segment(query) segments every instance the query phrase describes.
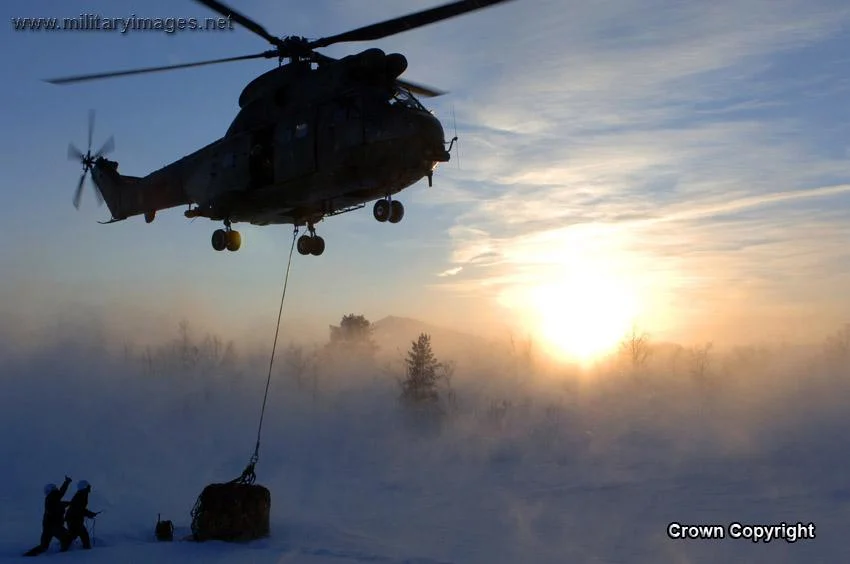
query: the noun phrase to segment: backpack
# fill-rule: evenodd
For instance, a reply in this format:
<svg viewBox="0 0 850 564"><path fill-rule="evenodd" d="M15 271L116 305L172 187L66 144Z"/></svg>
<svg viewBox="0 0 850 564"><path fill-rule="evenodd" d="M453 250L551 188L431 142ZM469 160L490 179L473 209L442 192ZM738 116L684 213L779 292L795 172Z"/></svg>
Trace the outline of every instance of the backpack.
<svg viewBox="0 0 850 564"><path fill-rule="evenodd" d="M160 520L160 514L158 514L155 530L155 535L158 541L172 541L173 539L174 527L172 521L168 520L164 521Z"/></svg>

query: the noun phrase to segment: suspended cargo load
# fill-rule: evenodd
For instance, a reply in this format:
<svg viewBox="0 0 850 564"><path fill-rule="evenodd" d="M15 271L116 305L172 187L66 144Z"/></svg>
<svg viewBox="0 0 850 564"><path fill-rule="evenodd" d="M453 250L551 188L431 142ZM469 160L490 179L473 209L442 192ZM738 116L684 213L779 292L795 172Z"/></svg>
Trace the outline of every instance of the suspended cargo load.
<svg viewBox="0 0 850 564"><path fill-rule="evenodd" d="M248 541L270 536L270 508L271 504L270 491L263 486L236 482L211 484L204 488L192 512L192 533L195 541L215 540L230 541Z"/></svg>

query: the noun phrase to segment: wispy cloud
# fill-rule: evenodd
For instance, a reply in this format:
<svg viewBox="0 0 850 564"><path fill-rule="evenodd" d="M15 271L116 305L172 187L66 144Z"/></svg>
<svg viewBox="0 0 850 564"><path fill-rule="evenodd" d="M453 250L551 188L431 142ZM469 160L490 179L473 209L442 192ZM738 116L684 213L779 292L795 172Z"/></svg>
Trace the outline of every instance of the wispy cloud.
<svg viewBox="0 0 850 564"><path fill-rule="evenodd" d="M718 311L812 304L826 311L829 291L850 278L850 253L845 252L850 195L847 141L824 136L825 108L845 104L847 56L825 46L850 20L850 8L839 2L786 1L605 3L517 2L506 5L504 18L488 22L510 47L472 59L488 67L471 96L458 106L464 169L441 168L437 186L448 186L437 203L463 209L450 233L454 243L451 262L465 270L462 279L444 282L444 287L461 292L485 292L494 296L551 276L554 271L589 261L617 263L609 269L647 288L647 306L686 304L682 316L696 318L696 306L711 298ZM789 53L801 60L833 57L833 67L787 63Z"/></svg>
<svg viewBox="0 0 850 564"><path fill-rule="evenodd" d="M771 193L741 198L723 203L711 204L689 208L681 211L672 211L671 213L654 218L645 219L640 221L654 223L676 221L684 221L706 217L729 214L772 204L790 202L797 200L816 198L820 198L845 194L850 194L850 184L820 187L807 190L796 190Z"/></svg>
<svg viewBox="0 0 850 564"><path fill-rule="evenodd" d="M436 275L439 277L445 277L454 276L461 272L462 268L464 267L454 267L456 268L451 268L444 271Z"/></svg>

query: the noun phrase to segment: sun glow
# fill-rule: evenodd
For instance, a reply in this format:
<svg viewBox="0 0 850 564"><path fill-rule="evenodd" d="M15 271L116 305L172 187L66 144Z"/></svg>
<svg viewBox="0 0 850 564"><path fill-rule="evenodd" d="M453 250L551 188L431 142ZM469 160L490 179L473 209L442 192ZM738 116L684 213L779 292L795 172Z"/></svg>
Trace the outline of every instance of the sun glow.
<svg viewBox="0 0 850 564"><path fill-rule="evenodd" d="M586 258L578 263L572 261L573 268L547 272L542 283L518 284L503 296L503 303L519 311L529 332L549 354L559 360L587 364L614 350L632 327L638 314L638 298L633 281L621 273L604 267L598 262Z"/></svg>
<svg viewBox="0 0 850 564"><path fill-rule="evenodd" d="M587 363L613 350L630 328L636 315L636 300L625 283L608 274L585 269L584 271L562 275L554 282L533 287L528 290L529 320L547 350L559 359Z"/></svg>
<svg viewBox="0 0 850 564"><path fill-rule="evenodd" d="M645 255L632 247L631 235L609 225L583 224L542 232L513 242L501 249L506 263L500 279L499 303L521 319L524 330L547 354L560 361L587 365L614 351L636 323L641 324L648 321L645 317L651 310L655 322L661 303L656 299L659 288L668 288L666 271L659 270L658 261L648 261Z"/></svg>

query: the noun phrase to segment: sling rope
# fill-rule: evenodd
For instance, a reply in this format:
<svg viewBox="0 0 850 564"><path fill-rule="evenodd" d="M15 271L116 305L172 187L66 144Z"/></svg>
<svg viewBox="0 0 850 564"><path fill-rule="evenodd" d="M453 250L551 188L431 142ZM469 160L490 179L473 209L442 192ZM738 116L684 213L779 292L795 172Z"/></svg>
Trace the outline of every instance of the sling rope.
<svg viewBox="0 0 850 564"><path fill-rule="evenodd" d="M262 427L272 373L278 339L283 308L293 254L298 233L297 225L294 230L293 237L288 260L280 303L276 329L273 344L269 365L268 373L260 416L254 453L251 457L249 462L241 476L231 481L233 483L253 484L256 479L254 468L258 460Z"/></svg>

